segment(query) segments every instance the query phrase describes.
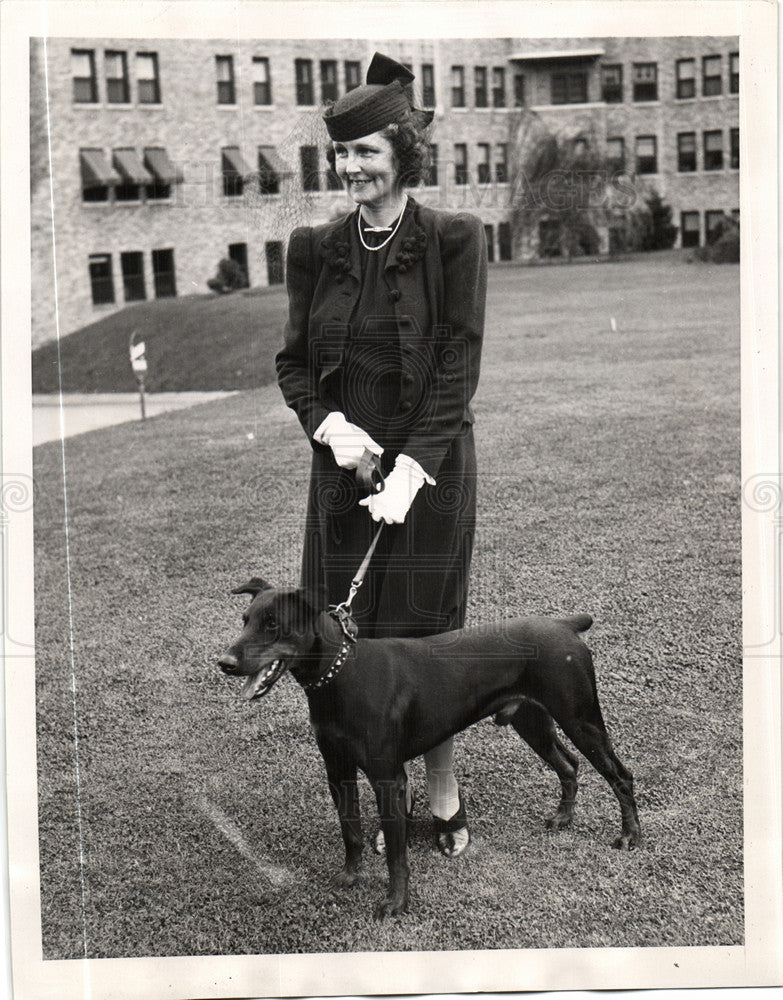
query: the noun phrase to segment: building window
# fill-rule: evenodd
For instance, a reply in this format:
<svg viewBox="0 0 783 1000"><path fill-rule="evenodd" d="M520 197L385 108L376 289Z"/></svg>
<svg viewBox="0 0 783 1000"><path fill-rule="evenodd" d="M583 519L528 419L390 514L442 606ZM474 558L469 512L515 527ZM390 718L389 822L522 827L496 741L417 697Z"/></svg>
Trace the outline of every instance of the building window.
<svg viewBox="0 0 783 1000"><path fill-rule="evenodd" d="M217 92L217 103L223 105L232 105L236 103L233 56L216 56Z"/></svg>
<svg viewBox="0 0 783 1000"><path fill-rule="evenodd" d="M474 67L475 101L475 107L480 108L488 107L487 72L486 67Z"/></svg>
<svg viewBox="0 0 783 1000"><path fill-rule="evenodd" d="M739 128L735 127L730 129L730 169L739 169L740 165Z"/></svg>
<svg viewBox="0 0 783 1000"><path fill-rule="evenodd" d="M624 172L625 168L625 142L623 137L612 137L607 139L606 144L606 157L608 169L614 172Z"/></svg>
<svg viewBox="0 0 783 1000"><path fill-rule="evenodd" d="M523 107L525 104L525 78L523 73L515 73L513 81L514 97L514 107Z"/></svg>
<svg viewBox="0 0 783 1000"><path fill-rule="evenodd" d="M337 68L337 62L333 60L321 60L320 65L321 99L323 103L336 101L338 97Z"/></svg>
<svg viewBox="0 0 783 1000"><path fill-rule="evenodd" d="M739 94L739 53L735 52L729 55L730 63L729 90L730 94Z"/></svg>
<svg viewBox="0 0 783 1000"><path fill-rule="evenodd" d="M141 301L146 299L143 260L143 252L124 252L120 254L125 302Z"/></svg>
<svg viewBox="0 0 783 1000"><path fill-rule="evenodd" d="M705 241L707 245L714 243L718 238L723 230L725 223L724 211L714 210L705 212Z"/></svg>
<svg viewBox="0 0 783 1000"><path fill-rule="evenodd" d="M144 166L153 179L146 189L146 199L166 199L170 197L171 191L171 185L181 183L183 179L182 173L173 166L164 148L147 148L144 152Z"/></svg>
<svg viewBox="0 0 783 1000"><path fill-rule="evenodd" d="M438 187L438 144L435 142L430 142L430 171L424 183L429 187Z"/></svg>
<svg viewBox="0 0 783 1000"><path fill-rule="evenodd" d="M89 256L89 272L91 285L92 301L94 305L111 304L115 302L115 298L112 271L112 260L110 254L95 254Z"/></svg>
<svg viewBox="0 0 783 1000"><path fill-rule="evenodd" d="M706 131L704 134L704 171L722 170L723 166L723 136L720 130Z"/></svg>
<svg viewBox="0 0 783 1000"><path fill-rule="evenodd" d="M455 184L460 185L465 185L468 181L467 145L463 143L458 143L454 145L455 172Z"/></svg>
<svg viewBox="0 0 783 1000"><path fill-rule="evenodd" d="M267 279L269 285L283 284L284 278L283 244L279 241L271 241L265 243L265 253L267 264Z"/></svg>
<svg viewBox="0 0 783 1000"><path fill-rule="evenodd" d="M676 65L676 95L677 99L690 99L696 97L696 64L693 58L677 60Z"/></svg>
<svg viewBox="0 0 783 1000"><path fill-rule="evenodd" d="M601 70L602 88L602 98L605 103L622 103L623 99L623 88L622 65L618 64L602 66Z"/></svg>
<svg viewBox="0 0 783 1000"><path fill-rule="evenodd" d="M639 136L636 140L636 172L640 174L652 174L657 173L657 141L655 136Z"/></svg>
<svg viewBox="0 0 783 1000"><path fill-rule="evenodd" d="M251 173L250 169L246 166L237 147L226 147L221 152L221 167L222 173L223 195L227 197L241 197L244 192L244 177Z"/></svg>
<svg viewBox="0 0 783 1000"><path fill-rule="evenodd" d="M494 262L494 227L490 224L485 224L484 227L485 235L487 246L487 258L489 263Z"/></svg>
<svg viewBox="0 0 783 1000"><path fill-rule="evenodd" d="M422 64L422 103L424 107L429 108L434 107L436 102L434 72L434 68L433 64Z"/></svg>
<svg viewBox="0 0 783 1000"><path fill-rule="evenodd" d="M634 63L633 68L633 98L634 102L654 101L658 100L657 77L657 63Z"/></svg>
<svg viewBox="0 0 783 1000"><path fill-rule="evenodd" d="M107 202L109 198L109 189L120 180L107 163L102 150L98 149L81 149L80 154L80 163L82 198L84 202Z"/></svg>
<svg viewBox="0 0 783 1000"><path fill-rule="evenodd" d="M497 143L495 147L495 178L498 183L506 183L508 180L508 147L507 143Z"/></svg>
<svg viewBox="0 0 783 1000"><path fill-rule="evenodd" d="M732 209L731 212L731 217L739 226L740 218L740 209Z"/></svg>
<svg viewBox="0 0 783 1000"><path fill-rule="evenodd" d="M245 284L241 287L249 287L249 276L247 243L243 242L230 244L228 247L228 258L241 268Z"/></svg>
<svg viewBox="0 0 783 1000"><path fill-rule="evenodd" d="M308 145L300 147L300 161L302 184L303 191L320 191L318 146Z"/></svg>
<svg viewBox="0 0 783 1000"><path fill-rule="evenodd" d="M120 201L139 201L141 197L141 189L151 183L153 179L142 164L134 149L130 148L114 150L112 166L121 180L115 187L115 200Z"/></svg>
<svg viewBox="0 0 783 1000"><path fill-rule="evenodd" d="M587 103L587 73L582 71L564 73L554 73L551 77L551 104Z"/></svg>
<svg viewBox="0 0 783 1000"><path fill-rule="evenodd" d="M174 264L174 249L158 249L152 251L152 262L155 294L156 298L177 297Z"/></svg>
<svg viewBox="0 0 783 1000"><path fill-rule="evenodd" d="M464 75L464 67L455 65L451 69L451 102L453 107L465 107Z"/></svg>
<svg viewBox="0 0 783 1000"><path fill-rule="evenodd" d="M130 103L130 97L126 53L122 51L106 51L104 56L106 84L106 98L108 103L116 103L125 104Z"/></svg>
<svg viewBox="0 0 783 1000"><path fill-rule="evenodd" d="M490 145L487 143L478 143L477 179L479 184L488 184L491 180L490 151Z"/></svg>
<svg viewBox="0 0 783 1000"><path fill-rule="evenodd" d="M697 168L696 141L696 135L693 131L684 133L678 133L677 139L678 172L695 172Z"/></svg>
<svg viewBox="0 0 783 1000"><path fill-rule="evenodd" d="M157 53L136 53L136 75L138 99L139 104L159 104L161 99Z"/></svg>
<svg viewBox="0 0 783 1000"><path fill-rule="evenodd" d="M508 222L503 222L498 225L498 240L499 258L501 261L512 260L512 241L511 224Z"/></svg>
<svg viewBox="0 0 783 1000"><path fill-rule="evenodd" d="M492 101L493 107L502 108L506 106L505 75L505 69L502 67L495 67L492 71Z"/></svg>
<svg viewBox="0 0 783 1000"><path fill-rule="evenodd" d="M277 172L269 161L267 154L264 147L260 147L258 151L258 190L260 195L266 195L279 194L279 185L280 179Z"/></svg>
<svg viewBox="0 0 783 1000"><path fill-rule="evenodd" d="M702 64L702 94L704 97L721 95L722 91L722 57L718 55L703 57Z"/></svg>
<svg viewBox="0 0 783 1000"><path fill-rule="evenodd" d="M346 92L356 88L361 85L361 71L360 62L356 61L345 61L344 65L345 77L345 84Z"/></svg>
<svg viewBox="0 0 783 1000"><path fill-rule="evenodd" d="M96 103L98 100L94 50L81 50L73 49L71 53L71 68L73 83L73 103Z"/></svg>
<svg viewBox="0 0 783 1000"><path fill-rule="evenodd" d="M253 57L252 63L253 83L253 101L255 105L271 105L272 101L271 82L269 64L269 59L266 57Z"/></svg>
<svg viewBox="0 0 783 1000"><path fill-rule="evenodd" d="M696 247L700 245L700 217L699 212L695 211L681 212L681 245L683 248L692 247Z"/></svg>
<svg viewBox="0 0 783 1000"><path fill-rule="evenodd" d="M297 105L312 105L315 103L314 98L313 81L312 60L306 59L295 59L296 98Z"/></svg>

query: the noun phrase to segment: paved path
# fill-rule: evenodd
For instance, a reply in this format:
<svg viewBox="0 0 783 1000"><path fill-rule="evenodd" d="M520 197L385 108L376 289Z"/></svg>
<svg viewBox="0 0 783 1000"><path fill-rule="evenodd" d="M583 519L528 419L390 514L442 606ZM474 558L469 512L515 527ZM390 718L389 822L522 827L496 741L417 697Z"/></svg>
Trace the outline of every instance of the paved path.
<svg viewBox="0 0 783 1000"><path fill-rule="evenodd" d="M99 428L141 419L140 398L138 392L109 394L53 394L33 395L33 446ZM229 396L232 392L184 392L145 394L145 416L151 417L162 413Z"/></svg>

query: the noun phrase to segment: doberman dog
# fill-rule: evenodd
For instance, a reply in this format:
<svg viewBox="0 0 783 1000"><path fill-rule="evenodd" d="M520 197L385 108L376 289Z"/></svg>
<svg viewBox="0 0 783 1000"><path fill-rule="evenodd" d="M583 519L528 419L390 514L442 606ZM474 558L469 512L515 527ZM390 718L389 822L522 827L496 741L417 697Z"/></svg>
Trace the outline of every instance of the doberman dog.
<svg viewBox="0 0 783 1000"><path fill-rule="evenodd" d="M407 909L409 873L406 859L405 764L476 722L493 714L498 724L509 724L557 774L561 783L561 801L546 826L556 830L571 824L577 785L577 759L557 738L555 722L611 786L620 804L622 829L613 846L626 851L639 843L641 835L631 775L612 749L599 704L591 653L579 636L593 624L589 614L557 619L542 617L517 618L420 638L356 639L348 625L323 610L318 598L299 589L278 589L255 577L232 592L253 595L243 618L245 628L218 664L227 675L247 677L241 693L249 700L261 698L288 669L307 693L312 727L325 764L331 794L339 815L345 850L345 864L336 882L352 886L360 876L363 843L357 784L358 768L368 777L376 797L385 843L390 882L388 896L377 906L375 917L400 914Z"/></svg>

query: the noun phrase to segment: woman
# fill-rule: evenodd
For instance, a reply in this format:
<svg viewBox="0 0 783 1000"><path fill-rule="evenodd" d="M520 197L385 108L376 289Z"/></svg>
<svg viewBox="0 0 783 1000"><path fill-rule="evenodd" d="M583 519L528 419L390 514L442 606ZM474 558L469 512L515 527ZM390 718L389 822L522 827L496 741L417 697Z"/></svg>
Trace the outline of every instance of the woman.
<svg viewBox="0 0 783 1000"><path fill-rule="evenodd" d="M478 381L486 291L486 244L482 222L471 214L439 212L417 204L404 190L421 182L429 167L429 146L425 131L433 115L413 109L404 88L415 78L406 68L377 52L367 72L367 83L347 93L323 115L332 142L327 156L357 208L339 221L292 232L286 265L289 313L284 346L277 357L278 381L287 403L295 410L313 448L303 562L303 585L323 588L330 605L343 602L380 521L386 523L353 609L362 637L427 635L463 627L475 520L475 457L470 402ZM439 850L447 857L457 857L470 842L465 807L452 769L453 739L425 754L429 797ZM384 491L368 498L358 490L354 472L366 448L379 457L386 478Z"/></svg>

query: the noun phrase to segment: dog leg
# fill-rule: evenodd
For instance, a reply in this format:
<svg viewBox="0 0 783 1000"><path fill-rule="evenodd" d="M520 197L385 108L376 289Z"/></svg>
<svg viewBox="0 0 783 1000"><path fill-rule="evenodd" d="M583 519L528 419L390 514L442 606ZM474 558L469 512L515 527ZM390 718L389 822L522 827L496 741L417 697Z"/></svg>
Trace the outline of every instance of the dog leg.
<svg viewBox="0 0 783 1000"><path fill-rule="evenodd" d="M388 896L377 905L374 915L378 919L398 915L405 912L408 906L408 893L409 871L407 861L407 830L405 800L406 777L402 767L397 774L393 776L370 778L376 798L385 844L385 850L390 882Z"/></svg>
<svg viewBox="0 0 783 1000"><path fill-rule="evenodd" d="M509 721L516 731L541 758L549 766L556 772L561 784L561 797L556 813L546 820L546 828L551 829L562 829L571 825L578 786L577 779L578 759L566 749L557 736L551 715L541 706L525 699Z"/></svg>
<svg viewBox="0 0 783 1000"><path fill-rule="evenodd" d="M629 850L641 842L641 832L633 789L633 776L616 755L609 739L597 701L595 701L588 718L564 719L558 721L567 736L610 785L619 802L622 820L621 834L613 843L613 847L622 850Z"/></svg>
<svg viewBox="0 0 783 1000"><path fill-rule="evenodd" d="M335 878L335 884L340 887L351 887L361 878L363 841L356 766L338 757L328 757L324 755L330 791L338 813L345 850L345 862L342 869Z"/></svg>

